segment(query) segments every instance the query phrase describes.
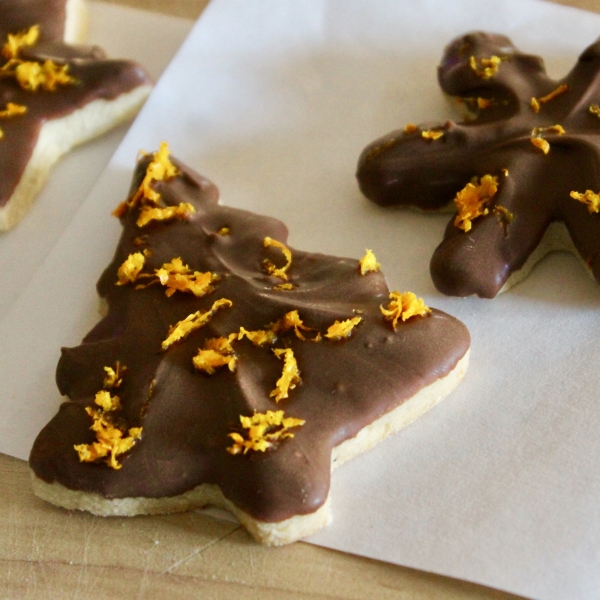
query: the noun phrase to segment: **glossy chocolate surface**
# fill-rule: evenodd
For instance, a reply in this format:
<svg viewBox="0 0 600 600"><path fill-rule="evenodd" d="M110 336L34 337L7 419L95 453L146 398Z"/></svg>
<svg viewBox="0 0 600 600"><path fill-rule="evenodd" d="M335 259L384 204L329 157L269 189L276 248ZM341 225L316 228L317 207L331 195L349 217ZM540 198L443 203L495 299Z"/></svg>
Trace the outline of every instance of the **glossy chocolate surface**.
<svg viewBox="0 0 600 600"><path fill-rule="evenodd" d="M285 244L288 229L279 221L217 204L218 192L213 184L181 165L182 175L154 185L168 206L190 201L198 211L189 220L155 223L141 229L136 226L137 211L130 211L121 218L124 230L113 260L98 282L98 291L108 304L108 313L76 348L64 348L57 370L58 389L70 399L39 435L31 452L30 463L36 475L47 482L57 481L70 489L98 493L107 498L176 496L203 483L216 483L234 504L259 519L270 522L316 511L329 495L331 449L452 370L470 347L469 333L462 323L439 311L401 323L395 331L383 318L379 306L388 302L388 290L383 274L373 272L361 277L357 260L295 251L288 275L295 288L287 292L273 289L282 280L267 275L260 264L267 257L280 267L285 261L279 248L262 246L266 235ZM292 331L280 336L273 348L293 348L303 382L278 404L269 396L282 372L283 362L275 357L271 346L258 347L246 339L233 342L238 358L235 373L223 367L210 376L194 370L192 359L205 340L239 331L262 329L296 309L306 325L324 333L333 322L360 315L364 320L347 340L300 341ZM94 441L85 407L93 405L94 394L102 388L103 368L119 360L128 367L119 394L124 407L120 415L127 427L143 426L143 437L123 459L119 472L102 463L81 463L72 446ZM161 285L135 290L133 285L116 286L117 270L129 255L144 248L151 252L143 272L150 272L178 256L194 270L219 274L213 293L201 298L178 292L168 299ZM306 425L293 429L294 437L265 452L231 455L225 449L233 443L227 434L240 430L239 416L280 409L288 416L304 419ZM231 299L233 307L218 311L209 323L166 351L160 349L169 327L199 309L207 310L219 298ZM132 189L136 189L147 166L147 158L138 166ZM224 227L231 229L227 236L217 233Z"/></svg>
<svg viewBox="0 0 600 600"><path fill-rule="evenodd" d="M475 112L475 118L459 123L450 121L437 127L445 134L438 140L423 139L421 129L433 129L428 125L411 134L399 129L367 146L360 157L357 175L361 189L368 198L381 205L408 205L430 210L445 207L472 178L488 174L499 177L500 186L489 208L500 205L514 213L514 221L505 229L493 213L474 219L471 231L465 232L453 225L453 218L431 260L431 274L435 285L443 293L459 296L476 295L493 299L513 272L521 268L553 221L564 222L577 250L600 282L600 215L589 213L586 206L570 197L570 191L600 190L600 118L588 110L592 104L600 103L600 43L596 42L584 52L566 78L556 81L548 78L541 58L519 52L505 36L482 33L473 33L458 38L447 47L438 71L439 81L444 92L459 99ZM493 56L502 58L497 73L486 80L469 65L472 56L478 63ZM540 134L550 143L550 152L545 154L531 143L532 129L561 125L566 132L563 136L546 130ZM568 89L542 104L537 114L531 107L531 98L542 98L556 90L563 83ZM489 107L477 108L476 98L490 101Z"/></svg>
<svg viewBox="0 0 600 600"><path fill-rule="evenodd" d="M46 121L66 116L98 99L111 100L141 85L150 83L150 78L141 67L130 61L106 60L100 48L69 46L61 42L62 24L59 28L51 17L51 7L57 6L55 18L60 23L60 16L64 14L64 2L30 2L10 0L3 2L0 16L0 45L4 44L7 34L18 32L40 23L40 43L22 52L20 56L23 60L42 62L49 59L59 64L69 64L69 72L78 82L73 85L58 86L55 91L29 91L22 89L13 77L0 76L0 110L4 109L9 102L27 106L27 114L6 118L0 118L0 128L4 134L0 141L0 208L8 202L23 174L38 139L40 129ZM0 56L0 67L7 61ZM21 11L22 5L28 8Z"/></svg>

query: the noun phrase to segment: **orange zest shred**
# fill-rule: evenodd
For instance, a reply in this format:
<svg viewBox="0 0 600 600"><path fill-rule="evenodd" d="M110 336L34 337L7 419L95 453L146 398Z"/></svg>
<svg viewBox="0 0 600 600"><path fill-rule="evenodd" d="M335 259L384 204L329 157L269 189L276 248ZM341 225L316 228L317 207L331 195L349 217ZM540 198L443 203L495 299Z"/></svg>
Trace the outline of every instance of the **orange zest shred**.
<svg viewBox="0 0 600 600"><path fill-rule="evenodd" d="M294 329L297 337L303 341L309 341L301 332L301 330L306 331L317 331L304 325L302 319L300 319L298 311L294 310L287 313L279 320L272 325L271 328L274 333L284 333L289 330ZM320 341L321 337L320 333L317 333L316 337L310 339L310 341Z"/></svg>
<svg viewBox="0 0 600 600"><path fill-rule="evenodd" d="M145 176L139 187L133 195L127 202L127 206L132 207L142 204L149 203L150 205L157 206L160 199L160 194L153 189L153 184L159 181L170 180L179 174L177 167L170 161L169 154L169 145L165 142L161 142L158 151L153 154L152 160L147 167ZM117 210L121 209L118 206Z"/></svg>
<svg viewBox="0 0 600 600"><path fill-rule="evenodd" d="M7 102L5 110L0 110L0 118L8 118L25 114L27 112L27 108L25 105L21 105L11 102Z"/></svg>
<svg viewBox="0 0 600 600"><path fill-rule="evenodd" d="M261 346L267 344L273 344L277 339L277 334L272 330L263 330L247 331L244 327L240 327L238 335L238 340L242 340L244 336L249 340L256 346Z"/></svg>
<svg viewBox="0 0 600 600"><path fill-rule="evenodd" d="M111 367L103 367L106 374L103 381L103 385L104 389L109 389L118 388L121 386L124 373L127 371L127 367L119 362L121 361L116 361L114 369Z"/></svg>
<svg viewBox="0 0 600 600"><path fill-rule="evenodd" d="M0 72L9 76L14 77L22 89L29 91L35 92L40 88L46 91L54 92L58 86L76 84L78 81L69 74L69 65L59 65L48 59L42 63L33 61L23 61L19 59L12 59L0 69Z"/></svg>
<svg viewBox="0 0 600 600"><path fill-rule="evenodd" d="M176 257L169 263L164 263L160 269L154 271L160 283L167 288L165 292L168 297L172 296L176 291L189 292L193 294L197 297L201 297L215 290L211 284L219 278L216 274L209 272L202 273L197 271L191 272L188 266L183 264L181 258Z"/></svg>
<svg viewBox="0 0 600 600"><path fill-rule="evenodd" d="M230 228L228 227L222 227L218 232L219 235L224 236L229 235L230 233Z"/></svg>
<svg viewBox="0 0 600 600"><path fill-rule="evenodd" d="M189 315L184 319L175 325L170 327L167 338L162 342L162 349L166 350L174 343L187 337L191 332L204 326L221 307L231 307L232 303L229 299L223 298L214 302L211 308L207 311L198 311Z"/></svg>
<svg viewBox="0 0 600 600"><path fill-rule="evenodd" d="M226 450L231 454L247 453L249 450L264 452L278 441L288 438L293 438L294 434L289 432L289 429L304 425L305 420L292 417L284 417L284 411L271 411L269 410L264 413L255 413L252 417L240 416L240 421L243 429L247 430L247 440L241 434L234 432L227 435L234 441L234 444Z"/></svg>
<svg viewBox="0 0 600 600"><path fill-rule="evenodd" d="M505 236L507 235L508 231L508 226L513 222L515 217L513 213L503 206L497 205L493 208L493 212L497 219L499 223L504 230Z"/></svg>
<svg viewBox="0 0 600 600"><path fill-rule="evenodd" d="M388 139L370 149L365 158L366 161L370 161L396 143L396 137L392 137ZM414 129L418 129L413 124ZM410 132L406 128L405 131Z"/></svg>
<svg viewBox="0 0 600 600"><path fill-rule="evenodd" d="M600 106L597 104L593 104L589 106L589 111L591 114L595 114L599 119L600 117Z"/></svg>
<svg viewBox="0 0 600 600"><path fill-rule="evenodd" d="M532 129L531 137L539 136L544 133L547 133L561 135L565 135L566 131L560 124L556 124L551 126L545 127L537 127Z"/></svg>
<svg viewBox="0 0 600 600"><path fill-rule="evenodd" d="M163 208L157 207L145 206L141 208L136 224L140 228L145 226L152 221L167 221L175 219L187 220L193 214L197 212L194 206L189 203L180 203L175 206L168 206Z"/></svg>
<svg viewBox="0 0 600 600"><path fill-rule="evenodd" d="M287 313L280 319L268 326L268 329L251 331L246 330L244 327L240 327L238 338L240 340L246 337L255 345L260 346L267 344L273 344L278 339L278 335L284 333L293 329L296 335L300 340L305 341L319 342L321 339L321 334L315 329L305 326L296 309ZM317 331L316 335L310 339L301 332L312 332Z"/></svg>
<svg viewBox="0 0 600 600"><path fill-rule="evenodd" d="M476 100L478 108L483 109L487 108L492 105L492 101L490 99L486 99L481 97L477 97Z"/></svg>
<svg viewBox="0 0 600 600"><path fill-rule="evenodd" d="M485 175L479 181L476 176L459 192L454 200L457 208L458 213L454 222L455 226L467 232L471 230L473 220L477 217L487 215L489 211L486 206L496 193L498 186L497 176Z"/></svg>
<svg viewBox="0 0 600 600"><path fill-rule="evenodd" d="M362 317L356 317L339 322L337 320L328 328L327 333L324 334L326 338L337 340L349 337L355 327L362 321Z"/></svg>
<svg viewBox="0 0 600 600"><path fill-rule="evenodd" d="M290 250L283 244L269 237L265 237L263 241L264 247L274 246L281 249L286 260L286 264L282 267L278 268L268 259L263 260L262 265L266 272L270 275L287 281L287 271L291 265L292 261L292 255Z"/></svg>
<svg viewBox="0 0 600 600"><path fill-rule="evenodd" d="M406 125L404 129L405 133L413 133L417 131L418 131L418 127L414 124L410 123Z"/></svg>
<svg viewBox="0 0 600 600"><path fill-rule="evenodd" d="M39 25L33 25L28 30L13 34L8 34L6 43L3 45L2 52L2 56L8 60L16 59L20 53L21 49L33 46L37 43L39 37L40 29Z"/></svg>
<svg viewBox="0 0 600 600"><path fill-rule="evenodd" d="M2 56L8 61L0 70L1 72L14 77L23 89L34 92L41 88L47 91L55 91L58 85L70 85L78 82L68 73L69 65L58 65L49 59L43 62L33 61L23 61L18 57L22 49L33 46L37 43L40 31L39 25L34 25L27 30L16 34L8 34L6 43L2 46Z"/></svg>
<svg viewBox="0 0 600 600"><path fill-rule="evenodd" d="M380 264L378 263L374 254L371 249L365 249L366 253L359 261L360 272L363 276L370 272L378 272L380 269Z"/></svg>
<svg viewBox="0 0 600 600"><path fill-rule="evenodd" d="M277 291L289 291L294 289L295 288L294 284L287 282L288 283L283 283L276 285L273 289Z"/></svg>
<svg viewBox="0 0 600 600"><path fill-rule="evenodd" d="M270 393L270 397L274 397L276 402L288 397L290 390L295 388L297 384L301 383L300 375L295 357L292 349L288 348L284 349L272 349L277 358L283 357L284 363L282 374L276 383L276 388Z"/></svg>
<svg viewBox="0 0 600 600"><path fill-rule="evenodd" d="M96 441L90 444L73 445L78 454L80 462L95 462L100 459L105 459L105 461L111 468L118 470L122 468L122 464L116 458L131 449L137 440L141 438L143 428L129 428L127 432L116 427L105 418L102 412L96 410L90 407L86 407L86 412L93 420L93 425L89 428L96 433Z"/></svg>
<svg viewBox="0 0 600 600"><path fill-rule="evenodd" d="M145 262L145 257L141 252L137 252L129 255L119 268L117 272L118 280L116 285L124 285L131 282L135 282L144 266Z"/></svg>
<svg viewBox="0 0 600 600"><path fill-rule="evenodd" d="M23 89L34 92L41 88L46 91L55 91L58 86L74 85L78 81L69 74L69 65L58 65L49 59L41 63L31 61L23 62L19 62L13 72L19 84Z"/></svg>
<svg viewBox="0 0 600 600"><path fill-rule="evenodd" d="M199 349L198 354L192 358L195 369L205 372L210 375L214 373L216 369L227 365L231 372L235 371L237 360L231 342L237 338L237 334L233 333L226 337L212 338L206 341L203 349Z"/></svg>
<svg viewBox="0 0 600 600"><path fill-rule="evenodd" d="M444 135L444 132L439 130L424 130L422 131L421 132L421 136L425 139L436 140L440 138Z"/></svg>
<svg viewBox="0 0 600 600"><path fill-rule="evenodd" d="M109 391L105 390L102 390L98 392L97 391L94 401L97 405L101 407L104 412L108 412L118 410L122 409L121 408L120 398L117 396L111 396Z"/></svg>
<svg viewBox="0 0 600 600"><path fill-rule="evenodd" d="M549 142L540 136L532 137L531 136L530 140L533 145L539 149L545 154L548 154L550 150L550 146Z"/></svg>
<svg viewBox="0 0 600 600"><path fill-rule="evenodd" d="M489 58L483 58L479 59L479 66L476 58L472 55L469 60L469 66L478 76L484 79L488 79L492 77L496 74L503 59L495 55L494 55Z"/></svg>
<svg viewBox="0 0 600 600"><path fill-rule="evenodd" d="M546 103L568 90L568 84L561 84L554 90L545 96L540 98L533 97L531 100L530 106L535 113L538 113L541 107L541 105Z"/></svg>
<svg viewBox="0 0 600 600"><path fill-rule="evenodd" d="M410 292L400 293L402 292L394 291L389 294L390 302L386 307L380 306L380 309L385 319L392 322L392 325L395 331L399 319L405 321L414 316L424 316L432 311L425 305L423 299L417 297L414 293Z"/></svg>
<svg viewBox="0 0 600 600"><path fill-rule="evenodd" d="M600 194L595 193L591 190L586 190L583 194L575 191L570 191L570 197L583 203L586 205L590 214L600 212Z"/></svg>

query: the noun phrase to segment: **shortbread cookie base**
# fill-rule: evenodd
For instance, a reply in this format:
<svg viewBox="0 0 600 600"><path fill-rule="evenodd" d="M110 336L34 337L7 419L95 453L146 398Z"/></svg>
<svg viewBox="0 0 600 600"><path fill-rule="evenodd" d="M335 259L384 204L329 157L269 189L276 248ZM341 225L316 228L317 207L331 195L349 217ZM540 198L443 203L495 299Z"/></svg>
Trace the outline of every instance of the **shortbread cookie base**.
<svg viewBox="0 0 600 600"><path fill-rule="evenodd" d="M309 536L328 524L331 519L330 494L323 505L313 513L295 516L279 522L265 522L254 518L237 507L223 495L217 484L202 484L193 489L178 496L159 498L135 498L107 499L98 494L71 490L56 482L50 484L40 479L32 472L34 493L39 497L55 505L68 509L84 510L100 516L128 516L171 513L187 511L211 505L226 509L233 513L258 542L273 546L284 545ZM361 430L356 436L343 442L332 450L332 471L338 466L371 448L386 438L409 424L434 406L452 391L463 378L468 366L469 356L468 350L451 372L446 376L423 388L407 401Z"/></svg>
<svg viewBox="0 0 600 600"><path fill-rule="evenodd" d="M556 221L549 226L539 244L531 254L521 269L513 272L498 293L500 294L506 291L526 278L537 263L545 257L549 253L557 251L565 251L573 253L580 261L591 278L595 280L592 271L582 258L575 246L568 232L567 228L563 222Z"/></svg>
<svg viewBox="0 0 600 600"><path fill-rule="evenodd" d="M135 115L151 91L151 85L142 85L112 100L98 99L64 117L46 122L42 127L34 150L21 179L14 192L4 207L0 208L0 230L6 230L14 226L25 216L37 194L43 186L53 165L65 154L74 147L98 136Z"/></svg>

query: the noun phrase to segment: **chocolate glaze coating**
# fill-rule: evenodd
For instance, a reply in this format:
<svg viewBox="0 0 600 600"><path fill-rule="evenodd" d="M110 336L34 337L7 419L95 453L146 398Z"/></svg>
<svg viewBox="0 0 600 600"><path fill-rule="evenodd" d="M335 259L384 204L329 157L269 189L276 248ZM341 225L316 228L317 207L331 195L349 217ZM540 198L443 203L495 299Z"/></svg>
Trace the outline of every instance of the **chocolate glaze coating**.
<svg viewBox="0 0 600 600"><path fill-rule="evenodd" d="M63 41L66 18L66 0L2 0L0 16L0 39L3 44L8 34L14 34L26 30L34 24L40 24L40 40L45 41Z"/></svg>
<svg viewBox="0 0 600 600"><path fill-rule="evenodd" d="M393 329L382 317L379 306L388 302L388 289L382 273L359 274L357 260L294 251L288 279L296 286L291 292L272 289L282 280L266 275L260 264L267 257L280 266L284 261L280 249L262 247L267 235L285 244L287 228L278 220L219 205L217 187L178 162L182 175L155 185L167 206L190 201L198 211L187 221L156 223L140 229L135 225L138 211L130 211L121 218L124 230L113 260L98 282L98 292L108 303L108 313L76 348L64 348L56 371L59 390L70 398L38 436L31 452L30 465L38 478L108 498L176 496L203 483L217 483L230 501L256 518L272 523L317 510L328 497L332 448L452 370L468 350L470 339L465 325L436 309L428 317L415 317ZM192 359L205 340L238 331L241 325L250 330L262 329L296 308L306 325L324 332L334 321L353 317L359 311L364 320L345 341L302 342L291 332L280 337L274 347L292 347L303 381L279 404L269 397L283 368L270 347L257 347L247 340L233 342L238 358L235 373L223 367L210 376L194 370ZM83 408L93 405L94 394L102 388L103 369L119 360L129 368L118 392L123 405L121 416L127 427L143 426L143 437L122 460L123 469L116 471L104 464L80 463L73 444L92 443L91 420ZM132 285L116 286L117 270L130 253L141 251L133 240L142 234L151 254L143 271L147 273L178 256L194 270L215 272L220 276L213 292L202 298L178 292L168 299L161 285L136 291ZM306 425L293 429L294 437L265 452L231 455L225 449L233 443L227 433L240 430L239 416L283 408L287 416L305 419ZM218 311L209 323L163 353L160 348L170 326L199 309L208 309L218 298L230 298L234 307ZM146 158L138 166L131 190L137 189L148 163ZM217 234L222 227L230 227L230 235Z"/></svg>
<svg viewBox="0 0 600 600"><path fill-rule="evenodd" d="M10 102L26 106L28 112L24 115L0 119L0 127L4 134L0 142L0 206L6 205L18 185L37 142L41 126L48 120L64 117L98 99L111 100L142 85L151 83L150 77L140 66L130 61L107 60L102 50L96 47L82 47L65 45L61 42L64 23L64 0L60 2L10 0L2 3L0 18L0 45L4 44L8 33L16 33L40 23L40 43L22 52L22 59L44 61L49 59L59 64L69 64L69 73L79 81L74 85L59 86L54 92L40 90L33 92L22 89L13 77L0 77L0 111ZM0 67L7 61L0 57Z"/></svg>
<svg viewBox="0 0 600 600"><path fill-rule="evenodd" d="M521 268L553 220L564 222L577 250L590 267L596 279L600 282L600 215L590 215L585 205L570 198L570 191L600 190L600 119L589 111L590 104L600 103L600 41L585 50L570 73L558 82L547 77L542 58L520 53L506 36L473 32L455 40L446 49L437 73L444 92L459 99L480 98L491 100L492 105L482 109L469 105L477 113L474 119L458 123L451 121L441 125L445 135L437 140L425 140L420 134L398 130L370 144L363 152L359 160L357 175L361 190L371 200L382 205L408 205L430 210L446 206L473 177L488 174L498 176L500 185L492 206L502 205L516 216L505 231L492 213L474 220L472 230L466 233L449 222L442 242L435 251L431 261L431 275L437 288L448 295L465 296L473 294L488 298L496 296L512 272ZM496 74L487 80L477 75L469 65L470 57L489 58L495 55L503 59ZM530 142L533 128L557 125L565 129L566 135L546 132L541 135L551 144L547 156ZM565 83L567 91L542 104L538 114L531 109L531 99L544 97ZM501 173L508 168L507 178Z"/></svg>

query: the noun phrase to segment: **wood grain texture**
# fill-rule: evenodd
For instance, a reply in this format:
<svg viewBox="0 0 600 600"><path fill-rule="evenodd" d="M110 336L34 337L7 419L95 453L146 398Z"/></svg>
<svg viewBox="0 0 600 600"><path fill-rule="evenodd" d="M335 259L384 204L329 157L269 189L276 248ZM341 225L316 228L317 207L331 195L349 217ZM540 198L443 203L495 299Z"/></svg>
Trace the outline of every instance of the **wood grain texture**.
<svg viewBox="0 0 600 600"><path fill-rule="evenodd" d="M335 599L358 600L366 598L386 600L508 600L516 597L475 585L333 551L302 543L279 548L266 548L256 544L240 526L192 512L179 515L125 518L99 518L89 514L62 510L37 499L31 492L29 471L25 462L0 454L0 597L14 599L108 599L131 598L143 599L194 598L261 600Z"/></svg>
<svg viewBox="0 0 600 600"><path fill-rule="evenodd" d="M111 3L120 4L164 13L187 18L194 19L198 17L210 0L103 0ZM555 3L575 7L582 9L600 13L600 0L546 0Z"/></svg>
<svg viewBox="0 0 600 600"><path fill-rule="evenodd" d="M262 547L253 542L241 527L196 513L169 516L103 519L86 514L65 511L48 505L32 495L27 463L0 454L0 597L4 599L74 599L114 600L125 598L150 600L167 598L224 600L234 598L247 600L354 599L391 600L514 600L518 597L472 584L337 552L302 543L275 549ZM112 2L188 18L198 18L209 0L111 0ZM600 12L600 0L552 0L558 3Z"/></svg>

